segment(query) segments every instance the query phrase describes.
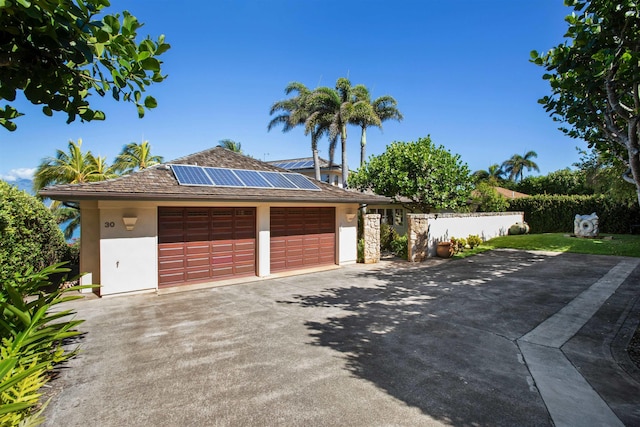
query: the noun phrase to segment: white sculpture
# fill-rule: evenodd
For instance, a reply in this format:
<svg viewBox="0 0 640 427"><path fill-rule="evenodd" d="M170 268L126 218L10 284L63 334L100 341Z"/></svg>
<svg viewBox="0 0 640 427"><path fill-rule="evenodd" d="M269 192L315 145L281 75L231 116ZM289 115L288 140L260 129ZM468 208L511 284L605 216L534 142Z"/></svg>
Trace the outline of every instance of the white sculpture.
<svg viewBox="0 0 640 427"><path fill-rule="evenodd" d="M597 237L599 233L599 219L595 212L590 215L576 215L574 222L574 234L578 237Z"/></svg>

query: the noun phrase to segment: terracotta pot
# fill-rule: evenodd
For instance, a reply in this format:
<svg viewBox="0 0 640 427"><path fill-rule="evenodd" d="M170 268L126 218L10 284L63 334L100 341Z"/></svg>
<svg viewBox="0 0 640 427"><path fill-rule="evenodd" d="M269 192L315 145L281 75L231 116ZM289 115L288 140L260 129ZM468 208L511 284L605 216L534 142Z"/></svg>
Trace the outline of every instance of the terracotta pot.
<svg viewBox="0 0 640 427"><path fill-rule="evenodd" d="M437 246L437 256L440 257L445 258L449 258L453 256L454 252L453 244L450 242L440 242Z"/></svg>

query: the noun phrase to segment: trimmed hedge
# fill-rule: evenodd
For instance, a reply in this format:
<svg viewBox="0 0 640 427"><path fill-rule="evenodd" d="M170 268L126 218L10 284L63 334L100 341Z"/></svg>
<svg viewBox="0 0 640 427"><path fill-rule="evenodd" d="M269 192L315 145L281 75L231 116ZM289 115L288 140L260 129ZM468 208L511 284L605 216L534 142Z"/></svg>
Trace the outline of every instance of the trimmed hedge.
<svg viewBox="0 0 640 427"><path fill-rule="evenodd" d="M591 195L587 196L579 195L568 196L560 195L538 195L529 197L511 200L509 202L508 211L523 211L525 220L531 228L531 233L560 232L573 232L575 214L583 215L595 212L599 218L600 233L624 234L629 233L631 224L640 224L640 209L638 205L631 206L613 201L603 195Z"/></svg>
<svg viewBox="0 0 640 427"><path fill-rule="evenodd" d="M62 260L67 256L68 250L63 234L56 223L50 210L46 208L40 200L20 190L4 181L0 181L0 284L13 279L16 274L25 275L32 271L38 271L49 265L54 264Z"/></svg>

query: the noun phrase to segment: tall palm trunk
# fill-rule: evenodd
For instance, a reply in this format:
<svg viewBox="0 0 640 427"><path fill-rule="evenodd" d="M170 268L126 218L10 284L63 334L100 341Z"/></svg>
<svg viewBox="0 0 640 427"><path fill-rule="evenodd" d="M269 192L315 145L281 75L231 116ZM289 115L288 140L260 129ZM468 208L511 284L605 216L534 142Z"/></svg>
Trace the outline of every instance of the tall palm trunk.
<svg viewBox="0 0 640 427"><path fill-rule="evenodd" d="M342 126L341 135L342 160L342 168L343 188L347 188L348 175L349 173L347 158L347 132L346 125Z"/></svg>
<svg viewBox="0 0 640 427"><path fill-rule="evenodd" d="M362 131L361 134L361 142L360 140L361 147L360 166L364 166L366 159L366 126L361 126Z"/></svg>
<svg viewBox="0 0 640 427"><path fill-rule="evenodd" d="M313 134L312 137L312 149L314 165L315 179L319 181L321 180L320 168L319 157L317 146L317 139Z"/></svg>

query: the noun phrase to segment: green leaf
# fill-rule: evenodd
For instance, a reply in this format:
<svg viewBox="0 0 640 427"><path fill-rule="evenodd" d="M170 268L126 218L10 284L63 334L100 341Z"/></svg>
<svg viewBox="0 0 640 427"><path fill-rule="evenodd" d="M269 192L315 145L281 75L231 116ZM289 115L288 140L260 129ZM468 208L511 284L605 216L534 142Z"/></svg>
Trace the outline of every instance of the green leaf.
<svg viewBox="0 0 640 427"><path fill-rule="evenodd" d="M144 110L143 106L139 105L137 106L138 116L139 118L143 118L145 113Z"/></svg>
<svg viewBox="0 0 640 427"><path fill-rule="evenodd" d="M144 101L145 108L152 109L157 107L157 101L151 96L147 96Z"/></svg>
<svg viewBox="0 0 640 427"><path fill-rule="evenodd" d="M147 58L140 62L143 68L143 69L158 72L160 71L160 63L157 59L153 58Z"/></svg>

